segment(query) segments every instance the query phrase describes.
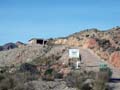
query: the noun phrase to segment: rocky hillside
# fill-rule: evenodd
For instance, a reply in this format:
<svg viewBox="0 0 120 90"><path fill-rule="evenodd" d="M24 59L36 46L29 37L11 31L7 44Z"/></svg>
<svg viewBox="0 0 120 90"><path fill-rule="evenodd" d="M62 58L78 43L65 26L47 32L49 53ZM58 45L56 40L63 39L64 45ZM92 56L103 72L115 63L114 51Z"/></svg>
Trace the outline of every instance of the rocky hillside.
<svg viewBox="0 0 120 90"><path fill-rule="evenodd" d="M67 37L62 38L58 38L52 41L53 44L66 45L73 46L77 46L85 48L90 48L92 50L99 56L103 59L106 60L113 65L113 66L118 67L120 68L120 27L116 27L105 31L103 31L96 29L92 28L94 29L89 29L79 32L73 34Z"/></svg>
<svg viewBox="0 0 120 90"><path fill-rule="evenodd" d="M117 27L104 31L96 29L95 28L91 29L84 30L80 32L78 32L63 38L51 39L49 39L47 45L44 46L40 45L26 45L20 42L15 43L9 43L1 47L0 46L0 50L2 50L4 46L4 50L5 49L9 51L1 51L0 53L0 65L14 64L18 63L23 63L29 61L31 61L38 57L48 57L54 55L54 56L58 56L58 61L68 63L68 53L67 53L68 48L73 47L82 47L87 49L88 48L90 49L99 56L100 56L100 58L105 60L107 61L114 66L118 68L119 67L120 69L120 27ZM12 50L9 50L10 49Z"/></svg>
<svg viewBox="0 0 120 90"><path fill-rule="evenodd" d="M30 62L35 59L41 57L39 58L43 57L41 58L54 57L55 55L56 59L58 56L58 61L66 50L67 50L68 46L62 45L63 46L58 45L50 46L52 45L47 45L45 46L41 45L37 44L39 45L35 44L37 45L28 45L21 47L5 51L1 51L0 54L0 66L10 65L14 64L14 65L23 63L28 62Z"/></svg>
<svg viewBox="0 0 120 90"><path fill-rule="evenodd" d="M0 90L76 90L76 88L82 90L98 90L98 84L99 85L105 89L99 89L100 90L107 90L108 86L118 88L116 89L109 89L112 90L118 90L120 89L119 84L114 84L106 86L108 82L109 77L118 78L120 77L120 71L119 73L120 63L120 27L116 27L106 31L102 31L97 29L89 29L79 32L73 34L67 37L54 39L48 39L48 41L46 45L34 44L30 44L26 45L20 42L14 43L9 43L4 45L0 47L0 80ZM73 59L69 58L69 54L68 50L72 48L76 48L79 49L82 63L81 62L79 70L75 70L75 62L81 59ZM100 70L100 66L98 66L102 64L107 64L108 68L108 71L99 72ZM100 85L101 79L103 83L101 83ZM13 84L8 84L11 83Z"/></svg>

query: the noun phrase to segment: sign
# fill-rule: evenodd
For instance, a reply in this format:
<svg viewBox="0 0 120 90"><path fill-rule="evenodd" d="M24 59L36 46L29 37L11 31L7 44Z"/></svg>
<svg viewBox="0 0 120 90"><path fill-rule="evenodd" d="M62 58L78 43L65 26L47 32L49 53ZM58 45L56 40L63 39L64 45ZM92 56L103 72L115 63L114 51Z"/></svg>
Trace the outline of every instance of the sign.
<svg viewBox="0 0 120 90"><path fill-rule="evenodd" d="M101 69L106 68L107 68L107 64L100 64L99 66Z"/></svg>
<svg viewBox="0 0 120 90"><path fill-rule="evenodd" d="M79 49L69 49L69 58L79 58Z"/></svg>

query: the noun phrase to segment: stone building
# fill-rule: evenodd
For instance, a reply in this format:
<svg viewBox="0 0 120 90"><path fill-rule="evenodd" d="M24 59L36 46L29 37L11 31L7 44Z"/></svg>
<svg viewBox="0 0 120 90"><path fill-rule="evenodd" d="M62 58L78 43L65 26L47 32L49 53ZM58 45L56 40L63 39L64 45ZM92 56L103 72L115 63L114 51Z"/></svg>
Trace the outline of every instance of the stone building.
<svg viewBox="0 0 120 90"><path fill-rule="evenodd" d="M47 40L38 38L33 38L29 40L28 43L29 44L36 44L45 45L47 42Z"/></svg>

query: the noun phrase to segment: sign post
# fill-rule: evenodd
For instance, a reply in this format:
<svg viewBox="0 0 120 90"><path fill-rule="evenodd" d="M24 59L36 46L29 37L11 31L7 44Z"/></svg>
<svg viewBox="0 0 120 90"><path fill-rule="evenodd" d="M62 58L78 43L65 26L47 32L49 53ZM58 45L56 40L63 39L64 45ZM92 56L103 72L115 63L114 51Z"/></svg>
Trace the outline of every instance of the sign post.
<svg viewBox="0 0 120 90"><path fill-rule="evenodd" d="M69 58L74 59L79 59L80 58L80 54L79 49L69 49ZM80 64L80 61L77 60L75 64L75 68L78 69Z"/></svg>
<svg viewBox="0 0 120 90"><path fill-rule="evenodd" d="M69 57L72 58L79 58L79 53L80 55L79 50L80 49L69 49Z"/></svg>

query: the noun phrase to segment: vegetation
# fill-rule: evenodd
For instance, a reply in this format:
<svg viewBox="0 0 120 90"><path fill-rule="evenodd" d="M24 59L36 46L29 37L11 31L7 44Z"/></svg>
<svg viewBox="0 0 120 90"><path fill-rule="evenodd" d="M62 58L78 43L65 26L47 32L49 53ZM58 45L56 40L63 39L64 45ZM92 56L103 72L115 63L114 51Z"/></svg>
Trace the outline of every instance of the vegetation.
<svg viewBox="0 0 120 90"><path fill-rule="evenodd" d="M34 87L32 85L28 86L29 85L25 85L25 83L35 80L39 79L38 78L38 76L29 72L25 71L27 72L23 72L17 71L13 73L5 72L0 73L0 90L35 90L33 89Z"/></svg>
<svg viewBox="0 0 120 90"><path fill-rule="evenodd" d="M37 79L41 78L46 81L52 81L56 78L62 78L62 74L60 74L53 69L47 68L45 70L42 77L39 76L41 76L41 72L39 72L36 66L36 65L29 63L24 63L22 64L21 64L17 70L11 73L9 72L11 69L12 68L17 68L15 67L4 67L1 69L0 76L0 90L35 90L33 84L31 82L35 80L39 80Z"/></svg>
<svg viewBox="0 0 120 90"><path fill-rule="evenodd" d="M107 83L109 79L109 74L106 72L100 71L102 72L98 72L95 79L94 84L93 90L107 90Z"/></svg>
<svg viewBox="0 0 120 90"><path fill-rule="evenodd" d="M108 72L104 71L100 71L96 73L91 71L91 72L82 71L78 70L74 71L72 71L66 78L65 80L68 86L71 87L75 87L79 90L108 90L107 81L108 83L109 77L110 77Z"/></svg>
<svg viewBox="0 0 120 90"><path fill-rule="evenodd" d="M50 65L49 66L54 64L53 62L57 62L55 61L57 60L55 59L59 57L52 57L50 59L46 58L48 59L42 58L44 59L36 59L38 60L42 60L43 63L40 62L39 65L41 65L45 64L46 68L42 71L44 72L38 71L38 70L36 65L29 63L25 63L20 66L18 70L14 71L13 73L9 73L8 67L6 67L2 68L0 75L0 90L35 90L35 89L31 81L35 80L39 80L37 79L42 78L42 80L49 81L53 81L57 78L65 80L66 83L68 87L78 88L76 89L79 90L108 90L108 88L107 84L112 74L111 70L108 68L100 68L100 70L99 72L89 71L89 72L84 70L84 69L77 70L73 70L64 78L62 77L64 76L57 71L52 68L46 66L48 65ZM53 58L53 60L52 62L52 58ZM43 61L46 60L48 61ZM12 66L11 68L13 68Z"/></svg>
<svg viewBox="0 0 120 90"><path fill-rule="evenodd" d="M61 57L58 55L59 56L51 55L48 57L38 57L33 60L34 61L30 63L37 65L35 64L40 65L44 65L49 66L57 62L57 60Z"/></svg>

